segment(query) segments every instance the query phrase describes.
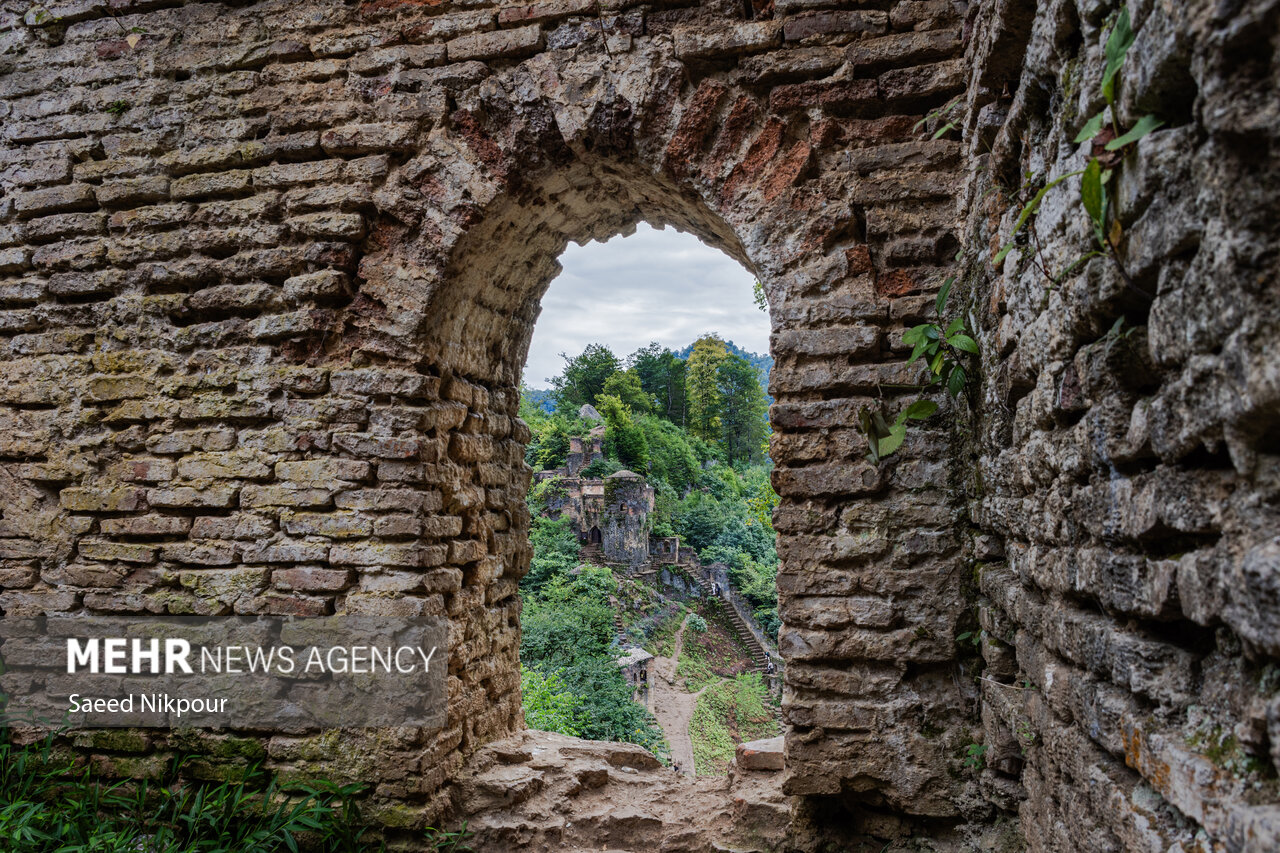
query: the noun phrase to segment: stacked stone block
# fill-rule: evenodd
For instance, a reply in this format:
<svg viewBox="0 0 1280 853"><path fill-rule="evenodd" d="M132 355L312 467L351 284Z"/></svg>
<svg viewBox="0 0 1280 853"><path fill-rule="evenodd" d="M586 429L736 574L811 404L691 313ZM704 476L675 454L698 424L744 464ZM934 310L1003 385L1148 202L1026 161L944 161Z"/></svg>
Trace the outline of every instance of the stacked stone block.
<svg viewBox="0 0 1280 853"><path fill-rule="evenodd" d="M1086 165L1090 146L1071 144L1084 122L1100 108L1104 47L1121 5L1102 1L991 5L972 9L965 133L968 161L979 169L967 189L968 311L981 327L983 379L970 398L962 449L976 462L965 478L974 533L968 549L980 593L975 613L981 634L983 789L988 799L1019 815L1029 850L1272 850L1280 846L1280 798L1276 786L1280 714L1276 678L1280 633L1276 451L1277 401L1275 224L1280 172L1257 152L1274 149L1280 128L1275 102L1277 9L1269 3L1130 3L1136 39L1119 74L1118 121L1125 129L1149 112L1166 122L1119 161L1112 193L1119 248L1116 260L1094 258L1056 285L1035 267L1037 256L1055 276L1089 249L1091 231L1076 178L1049 193L1023 241L997 272L989 264L1027 196L1015 190L1026 174L1034 188Z"/></svg>
<svg viewBox="0 0 1280 853"><path fill-rule="evenodd" d="M111 2L3 6L0 34L5 125L0 160L0 310L5 631L34 630L50 614L115 613L443 615L450 621L450 718L444 731L360 735L234 733L201 739L210 771L261 752L278 768L374 780L375 815L395 827L429 822L447 802L447 782L466 753L519 727L517 582L528 566L524 426L516 418L518 381L539 301L567 241L611 237L643 219L691 230L754 269L768 286L773 319L782 597L795 794L861 793L912 813L953 816L944 749L893 733L931 713L924 698L949 664L960 576L941 436L920 434L886 473L865 466L850 414L907 376L895 331L921 317L952 244L950 200L960 183L956 143L920 141L913 123L962 89L960 19L950 3L783 3L751 10L735 3L562 2L434 4L389 0L348 4ZM190 743L153 731L114 751L87 734L77 742L112 772L141 775ZM247 745L239 753L209 744L226 737Z"/></svg>
<svg viewBox="0 0 1280 853"><path fill-rule="evenodd" d="M1275 90L1274 3L1133 3L1139 35L1119 88L1125 119L1154 111L1168 122L1121 165L1116 192L1128 284L1102 259L1052 288L1016 252L997 273L986 263L1012 227L1024 175L1061 174L1084 164L1070 140L1097 103L1100 57L1115 3L783 0L768 4L551 0L533 3L67 2L0 5L0 603L8 636L77 613L372 614L391 620L431 613L450 621L450 718L441 732L78 733L73 741L104 773L156 774L172 750L195 751L205 778L260 757L286 772L375 781L370 813L392 828L435 821L464 756L519 727L519 579L528 567L525 426L516 418L519 379L539 301L567 241L610 238L644 220L692 231L748 266L766 284L772 324L772 383L789 792L851 811L862 835L924 832L952 839L958 823L1018 814L1033 849L1262 849L1275 832L1276 659L1274 198ZM854 424L863 406L894 412L919 395L900 332L931 317L938 284L959 269L957 295L983 346L969 393L911 435L889 464L873 466ZM1088 245L1070 182L1048 197L1033 226L1042 251L1063 268ZM916 122L959 97L961 130L932 139ZM965 767L966 748L987 746L984 769Z"/></svg>

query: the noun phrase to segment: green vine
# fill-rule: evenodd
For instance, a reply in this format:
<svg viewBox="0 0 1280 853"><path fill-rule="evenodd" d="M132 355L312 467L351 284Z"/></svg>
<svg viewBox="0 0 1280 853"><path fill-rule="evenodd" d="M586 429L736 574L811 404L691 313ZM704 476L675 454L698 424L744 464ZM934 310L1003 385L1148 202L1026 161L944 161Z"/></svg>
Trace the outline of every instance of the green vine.
<svg viewBox="0 0 1280 853"><path fill-rule="evenodd" d="M1123 155L1142 139L1165 123L1153 115L1146 115L1125 131L1119 124L1115 95L1119 72L1136 38L1127 6L1119 12L1106 41L1101 90L1107 106L1087 121L1074 143L1094 142L1092 156L1086 167L1057 177L1039 188L1018 214L1009 237L991 261L997 269L1015 247L1015 241L1051 190L1072 178L1081 177L1081 204L1090 220L1095 247L1055 277L1046 270L1037 241L1036 249L1037 265L1055 286L1093 257L1109 257L1130 287L1134 287L1120 261L1118 248L1122 233L1119 221L1110 215L1111 199L1109 187ZM918 325L904 332L902 343L913 348L908 365L924 357L930 373L924 388L940 383L953 399L959 396L968 381L964 358L979 353L979 347L959 315L944 324L944 311L955 277L951 276L942 284L935 305L938 321ZM881 410L861 407L856 428L868 442L867 460L876 465L902 447L910 421L928 419L938 411L937 403L921 399L904 407L891 424ZM949 118L961 104L960 97L928 113L913 129L936 126L930 135L935 140L958 128L957 120Z"/></svg>
<svg viewBox="0 0 1280 853"><path fill-rule="evenodd" d="M953 399L958 397L967 382L968 374L962 362L967 355L979 353L978 343L969 335L964 319L958 316L943 326L945 308L956 277L951 275L944 281L935 301L936 321L915 326L903 333L902 344L914 347L907 366L924 357L929 369L929 376L922 389L941 383ZM866 438L868 445L867 461L876 464L897 451L905 439L909 421L927 419L937 412L939 404L930 400L918 400L901 411L891 426L882 412L864 407L860 409L857 429Z"/></svg>
<svg viewBox="0 0 1280 853"><path fill-rule="evenodd" d="M1090 220L1095 247L1056 276L1049 275L1041 262L1040 267L1056 286L1094 257L1109 257L1128 284L1133 286L1119 259L1118 246L1123 235L1119 220L1108 216L1111 206L1111 195L1108 188L1123 157L1137 142L1165 123L1154 115L1144 115L1130 128L1122 131L1115 102L1115 91L1119 73L1136 36L1132 28L1129 11L1126 6L1119 13L1106 42L1101 91L1107 105L1086 122L1074 140L1075 144L1093 142L1091 159L1085 168L1058 177L1041 188L1021 210L1009 238L993 259L992 266L998 268L1014 247L1014 241L1049 191L1070 178L1081 177L1081 202Z"/></svg>

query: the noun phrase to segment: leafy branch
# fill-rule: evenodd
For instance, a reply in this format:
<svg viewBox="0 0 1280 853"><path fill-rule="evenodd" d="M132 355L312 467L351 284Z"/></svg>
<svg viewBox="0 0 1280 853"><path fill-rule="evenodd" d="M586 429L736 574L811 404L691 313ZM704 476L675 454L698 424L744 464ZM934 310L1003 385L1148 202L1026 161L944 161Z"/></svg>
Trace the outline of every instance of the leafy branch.
<svg viewBox="0 0 1280 853"><path fill-rule="evenodd" d="M914 347L908 365L924 357L929 367L929 378L924 387L941 383L953 398L958 397L967 382L968 375L962 362L967 354L978 354L978 343L969 335L964 319L958 316L943 327L943 313L956 276L949 276L943 284L935 301L935 310L939 321L915 326L903 334L903 343ZM867 438L869 451L866 457L869 462L876 464L897 451L905 439L907 428L911 420L925 420L938 412L938 404L930 400L918 400L905 408L890 425L883 413L864 407L860 409L857 430Z"/></svg>
<svg viewBox="0 0 1280 853"><path fill-rule="evenodd" d="M934 401L920 400L911 404L898 415L893 424L889 425L882 412L869 410L865 407L860 409L858 430L867 438L869 451L866 457L869 462L878 465L880 461L896 452L905 439L908 420L923 420L933 415L939 407Z"/></svg>
<svg viewBox="0 0 1280 853"><path fill-rule="evenodd" d="M942 383L952 397L958 397L967 380L967 372L961 362L965 354L977 354L979 350L976 342L969 334L963 317L954 318L944 328L941 324L946 303L956 276L949 276L941 287L935 303L938 322L918 325L904 333L902 341L906 345L914 346L908 365L923 357L927 359L930 372L929 384Z"/></svg>
<svg viewBox="0 0 1280 853"><path fill-rule="evenodd" d="M985 764L985 754L988 750L988 745L975 743L967 746L965 750L965 757L963 762L966 767L976 770L981 770Z"/></svg>
<svg viewBox="0 0 1280 853"><path fill-rule="evenodd" d="M1115 93L1119 72L1136 38L1127 7L1120 11L1107 39L1101 90L1107 106L1088 120L1074 140L1075 145L1093 141L1092 157L1085 168L1061 176L1046 184L1022 209L1009 238L991 262L997 268L1014 247L1014 239L1034 214L1049 191L1069 178L1081 176L1081 202L1090 220L1095 248L1071 264L1058 276L1050 276L1041 262L1041 269L1055 286L1093 257L1110 257L1128 284L1132 285L1119 260L1118 246L1123 234L1119 221L1110 217L1111 197L1108 188L1125 153L1140 140L1163 125L1163 121L1153 115L1144 115L1131 128L1121 131L1115 100Z"/></svg>

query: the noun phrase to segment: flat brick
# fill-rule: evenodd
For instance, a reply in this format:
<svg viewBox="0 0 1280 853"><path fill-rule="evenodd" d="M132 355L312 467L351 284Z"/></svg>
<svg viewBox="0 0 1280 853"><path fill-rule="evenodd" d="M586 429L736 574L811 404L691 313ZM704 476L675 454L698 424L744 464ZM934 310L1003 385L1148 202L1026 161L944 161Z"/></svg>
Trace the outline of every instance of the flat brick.
<svg viewBox="0 0 1280 853"><path fill-rule="evenodd" d="M95 488L91 487L74 487L63 489L59 496L60 505L66 510L86 512L124 512L133 511L142 506L147 495L144 489L119 486Z"/></svg>
<svg viewBox="0 0 1280 853"><path fill-rule="evenodd" d="M153 546L105 541L81 540L77 547L80 556L86 560L108 561L117 561L146 564L156 562L156 548Z"/></svg>
<svg viewBox="0 0 1280 853"><path fill-rule="evenodd" d="M381 489L368 489L338 493L334 499L337 506L343 508L361 510L400 511L434 511L439 509L443 502L441 493L437 490Z"/></svg>
<svg viewBox="0 0 1280 853"><path fill-rule="evenodd" d="M676 55L683 59L711 58L739 53L754 52L767 49L781 44L783 36L783 27L780 21L761 21L735 24L709 30L696 27L679 27L674 32Z"/></svg>
<svg viewBox="0 0 1280 853"><path fill-rule="evenodd" d="M598 0L549 0L549 2L539 2L502 8L498 13L498 21L500 25L521 24L533 24L575 15L595 14Z"/></svg>
<svg viewBox="0 0 1280 853"><path fill-rule="evenodd" d="M296 590L306 592L331 592L346 589L350 583L351 573L347 570L318 568L314 567L299 567L290 569L277 569L272 572L272 583L276 588L287 591Z"/></svg>
<svg viewBox="0 0 1280 853"><path fill-rule="evenodd" d="M872 11L825 11L804 13L786 19L784 27L785 40L790 41L799 40L813 36L873 33L877 34L884 33L888 27L888 12L870 10Z"/></svg>
<svg viewBox="0 0 1280 853"><path fill-rule="evenodd" d="M308 460L276 463L275 474L281 480L309 482L326 482L334 480L359 481L369 477L371 469L370 464L362 461L332 458L321 458Z"/></svg>
<svg viewBox="0 0 1280 853"><path fill-rule="evenodd" d="M71 184L44 189L18 193L13 196L13 207L17 213L29 217L63 212L94 209L97 205L93 188L86 184Z"/></svg>
<svg viewBox="0 0 1280 853"><path fill-rule="evenodd" d="M266 486L245 486L241 494L241 506L248 508L275 507L322 508L333 504L333 491L329 488L285 484Z"/></svg>
<svg viewBox="0 0 1280 853"><path fill-rule="evenodd" d="M96 191L97 200L105 207L123 207L167 201L169 194L169 179L161 176L152 176L105 182Z"/></svg>
<svg viewBox="0 0 1280 853"><path fill-rule="evenodd" d="M122 518L105 518L100 523L100 529L104 535L115 536L153 536L186 535L191 529L192 521L189 517L177 516L146 515Z"/></svg>
<svg viewBox="0 0 1280 853"><path fill-rule="evenodd" d="M534 53L543 47L543 34L540 28L535 25L516 29L477 33L462 36L447 43L448 58L450 62L518 57Z"/></svg>
<svg viewBox="0 0 1280 853"><path fill-rule="evenodd" d="M170 188L170 196L176 200L233 195L249 190L251 183L251 173L248 169L207 174L198 174L180 178L173 181Z"/></svg>
<svg viewBox="0 0 1280 853"><path fill-rule="evenodd" d="M321 136L321 146L325 152L330 154L351 155L367 154L386 151L411 150L417 130L416 124L409 122L389 122L378 124L363 124L349 125L327 131Z"/></svg>
<svg viewBox="0 0 1280 853"><path fill-rule="evenodd" d="M334 538L357 538L369 536L372 532L373 524L372 519L352 512L336 512L314 513L286 512L281 515L280 524L286 532L295 536L318 535Z"/></svg>
<svg viewBox="0 0 1280 853"><path fill-rule="evenodd" d="M239 493L239 488L234 485L201 487L180 486L158 489L152 489L147 492L147 501L152 508L229 508L235 506Z"/></svg>

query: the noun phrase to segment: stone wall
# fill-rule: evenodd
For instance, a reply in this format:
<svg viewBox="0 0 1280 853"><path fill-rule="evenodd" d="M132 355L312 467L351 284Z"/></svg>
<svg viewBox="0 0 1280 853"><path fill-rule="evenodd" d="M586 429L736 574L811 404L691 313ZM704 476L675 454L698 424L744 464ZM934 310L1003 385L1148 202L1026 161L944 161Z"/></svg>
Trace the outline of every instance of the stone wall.
<svg viewBox="0 0 1280 853"><path fill-rule="evenodd" d="M1033 849L1267 849L1275 831L1280 606L1277 531L1276 76L1276 2L1134 0L1138 40L1120 79L1122 118L1155 111L1167 122L1118 167L1121 267L1099 258L1052 286L1036 264L1061 271L1089 248L1074 180L1052 192L999 273L989 267L1027 192L1085 162L1071 138L1097 105L1102 49L1114 3L1085 0L801 0L636 3L624 0L182 3L177 0L69 0L44 6L0 1L0 600L6 633L39 631L49 614L115 613L436 615L449 620L449 719L442 731L77 735L74 741L106 773L153 774L174 748L199 753L198 773L215 777L258 755L283 771L375 780L369 814L391 826L423 825L449 804L448 782L469 753L518 727L519 579L528 568L525 427L516 417L518 383L539 302L567 242L625 234L640 220L687 229L744 263L765 282L773 328L772 414L789 793L807 797L811 815L864 836L958 838L963 825L1018 817ZM855 419L863 406L895 411L917 394L900 331L932 316L933 294L963 248L958 295L983 350L965 399L912 433L888 464L870 465ZM957 130L934 139L914 125L961 94ZM981 773L965 766L967 746L986 745Z"/></svg>
<svg viewBox="0 0 1280 853"><path fill-rule="evenodd" d="M989 264L1031 192L1087 163L1091 145L1071 142L1101 106L1104 45L1121 4L1091 0L975 4L968 18L970 78L963 129L972 179L965 195L968 315L981 329L982 375L959 418L969 512L976 529L968 551L979 587L984 796L1019 816L1031 850L1272 850L1280 848L1276 768L1280 753L1280 514L1280 372L1277 238L1280 6L1272 2L1130 2L1137 37L1120 73L1117 95L1121 128L1152 112L1166 123L1118 163L1113 193L1119 257L1091 259L1056 285L1052 281L1090 249L1091 229L1076 177L1054 188L999 272Z"/></svg>
<svg viewBox="0 0 1280 853"><path fill-rule="evenodd" d="M102 612L370 613L392 620L424 612L449 619L449 721L443 730L290 735L232 731L181 740L158 730L137 738L76 737L104 771L139 775L159 768L173 747L204 753L201 773L216 776L254 754L287 771L376 780L371 815L398 827L426 823L447 804L446 782L469 752L519 727L517 581L528 568L525 426L516 419L517 387L540 299L566 243L627 233L640 220L688 229L750 267L767 286L771 311L782 598L794 793L857 793L882 807L950 819L963 781L951 768L968 687L951 677L964 571L940 432L914 438L893 470L872 469L852 428L853 412L906 375L895 333L925 310L937 265L954 251L950 199L960 186L958 142L921 140L912 125L963 88L960 19L951 1L634 3L630 0L296 2L181 3L176 0L69 0L39 5L0 3L0 183L0 463L4 629L38 631L45 615Z"/></svg>

